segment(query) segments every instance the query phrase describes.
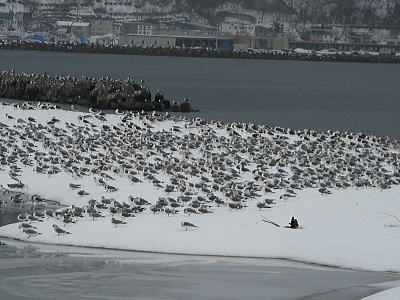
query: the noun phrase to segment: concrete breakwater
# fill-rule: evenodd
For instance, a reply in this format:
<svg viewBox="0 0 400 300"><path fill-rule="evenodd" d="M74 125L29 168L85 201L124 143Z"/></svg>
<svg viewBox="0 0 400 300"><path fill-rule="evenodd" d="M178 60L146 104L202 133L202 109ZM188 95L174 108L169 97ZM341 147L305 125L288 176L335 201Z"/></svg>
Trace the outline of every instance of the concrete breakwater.
<svg viewBox="0 0 400 300"><path fill-rule="evenodd" d="M107 78L95 79L97 78L83 77L79 78L70 76L52 76L45 74L17 74L11 70L11 72L3 71L0 75L0 98L5 98L32 101L50 102L64 104L73 104L82 105L94 108L105 109L114 109L138 111L167 111L188 112L192 111L190 102L186 100L180 103L174 102L164 99L164 96L158 91L153 100L149 89L143 80L139 84L131 79L123 80L119 80Z"/></svg>
<svg viewBox="0 0 400 300"><path fill-rule="evenodd" d="M333 62L348 62L371 63L400 63L400 56L394 56L376 55L352 53L332 53L328 54L308 53L299 53L291 50L269 51L246 50L234 51L222 51L218 50L168 47L146 47L134 46L112 45L77 44L69 43L50 43L22 41L13 42L5 41L0 41L0 49L15 50L26 50L47 51L62 52L85 53L110 54L133 55L164 56L187 57L220 58L253 59L276 60L320 61Z"/></svg>

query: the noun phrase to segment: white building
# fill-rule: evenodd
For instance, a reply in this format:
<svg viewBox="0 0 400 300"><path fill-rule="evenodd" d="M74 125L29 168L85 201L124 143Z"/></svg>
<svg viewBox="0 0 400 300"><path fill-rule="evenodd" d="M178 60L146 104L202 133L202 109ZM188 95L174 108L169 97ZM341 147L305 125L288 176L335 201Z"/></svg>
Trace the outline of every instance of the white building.
<svg viewBox="0 0 400 300"><path fill-rule="evenodd" d="M244 23L246 22L241 23L237 22L224 22L220 24L220 31L226 33L228 33L232 35L244 35L255 36L255 25L250 23Z"/></svg>
<svg viewBox="0 0 400 300"><path fill-rule="evenodd" d="M68 34L81 35L88 36L89 32L89 25L91 25L87 22L64 21L57 21L56 24L58 33L63 34Z"/></svg>
<svg viewBox="0 0 400 300"><path fill-rule="evenodd" d="M89 36L104 36L115 33L115 23L114 19L110 18L104 18L92 16L87 16L81 20L83 21L81 22L86 22L90 24L89 29Z"/></svg>
<svg viewBox="0 0 400 300"><path fill-rule="evenodd" d="M172 36L155 35L141 34L124 34L119 36L119 45L133 46L150 47L174 47L176 44L176 37Z"/></svg>

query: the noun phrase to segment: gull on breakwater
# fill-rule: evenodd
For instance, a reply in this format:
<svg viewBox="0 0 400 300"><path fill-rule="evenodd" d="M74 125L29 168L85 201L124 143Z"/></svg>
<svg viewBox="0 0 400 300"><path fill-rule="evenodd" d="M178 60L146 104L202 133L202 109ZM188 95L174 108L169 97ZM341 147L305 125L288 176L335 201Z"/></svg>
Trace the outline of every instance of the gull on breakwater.
<svg viewBox="0 0 400 300"><path fill-rule="evenodd" d="M159 90L153 99L149 88L144 80L137 82L129 78L122 80L112 79L108 77L98 78L83 76L79 78L71 76L51 76L47 74L27 74L25 73L17 74L13 71L9 72L4 71L0 73L0 98L5 98L32 101L61 103L64 104L71 104L71 110L75 110L75 105L81 105L89 107L91 113L93 108L108 109L113 109L120 114L120 110L143 111L167 111L188 112L192 111L191 105L189 100L185 98L183 102L179 103L175 101L171 102L165 99L162 93ZM57 123L58 119L51 119L49 123ZM13 117L7 114L8 119Z"/></svg>

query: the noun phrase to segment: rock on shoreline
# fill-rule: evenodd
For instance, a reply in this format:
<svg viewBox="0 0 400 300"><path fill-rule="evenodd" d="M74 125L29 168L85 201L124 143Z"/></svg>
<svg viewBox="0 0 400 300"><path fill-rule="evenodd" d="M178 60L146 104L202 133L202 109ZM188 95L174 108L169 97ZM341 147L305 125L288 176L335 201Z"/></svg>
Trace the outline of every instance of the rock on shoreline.
<svg viewBox="0 0 400 300"><path fill-rule="evenodd" d="M9 72L3 71L0 75L0 98L5 98L32 101L50 102L64 104L74 104L103 109L115 109L137 111L173 111L188 112L192 111L190 102L187 100L181 103L173 102L171 106L170 100L165 100L163 95L159 93L155 96L155 101L152 101L151 93L144 81L138 83L130 79L122 80L111 79L107 77L98 79L84 76L80 78L69 76L51 76L47 74L17 74L13 71Z"/></svg>

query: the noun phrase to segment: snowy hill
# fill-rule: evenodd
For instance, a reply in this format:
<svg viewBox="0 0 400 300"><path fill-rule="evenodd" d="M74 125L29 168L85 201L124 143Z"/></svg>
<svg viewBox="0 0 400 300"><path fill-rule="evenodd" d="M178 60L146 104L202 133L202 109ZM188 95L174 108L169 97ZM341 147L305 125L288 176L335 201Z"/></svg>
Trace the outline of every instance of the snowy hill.
<svg viewBox="0 0 400 300"><path fill-rule="evenodd" d="M280 16L294 13L280 0L267 0L263 1L255 0L225 1L227 0L214 1L174 0L170 1L162 0L95 0L86 0L79 3L78 7L75 1L65 0L0 0L0 12L14 11L15 12L30 11L46 17L56 17L60 18L90 15L94 15L106 17L112 17L122 22L126 21L137 20L155 19L164 20L183 20L201 24L209 24L214 25L227 14L237 14L263 21L265 16Z"/></svg>
<svg viewBox="0 0 400 300"><path fill-rule="evenodd" d="M396 0L359 0L355 1L339 0L283 0L287 5L295 10L298 16L300 22L353 24L376 24L400 25L400 1Z"/></svg>
<svg viewBox="0 0 400 300"><path fill-rule="evenodd" d="M170 1L162 0L97 0L87 0L79 2L78 7L75 1L65 0L0 0L0 12L14 11L15 12L30 11L42 16L75 17L77 14L82 16L87 15L110 16L122 21L150 19L185 20L192 22L206 24L212 24L219 19L221 13L238 13L258 19L262 19L265 14L284 14L293 12L280 0L270 0L260 1L256 0L226 1L227 0L213 1L175 0Z"/></svg>
<svg viewBox="0 0 400 300"><path fill-rule="evenodd" d="M228 14L238 14L246 17L250 17L259 22L264 22L266 17L270 19L285 20L290 16L298 17L299 22L326 23L369 24L379 24L400 25L400 2L396 0L362 0L358 1L336 0L217 0L174 0L170 1L164 0L88 0L80 1L77 8L76 1L66 0L0 0L0 12L17 11L31 11L44 16L64 16L88 15L111 16L120 21L151 19L185 20L196 23L207 24L215 24Z"/></svg>

